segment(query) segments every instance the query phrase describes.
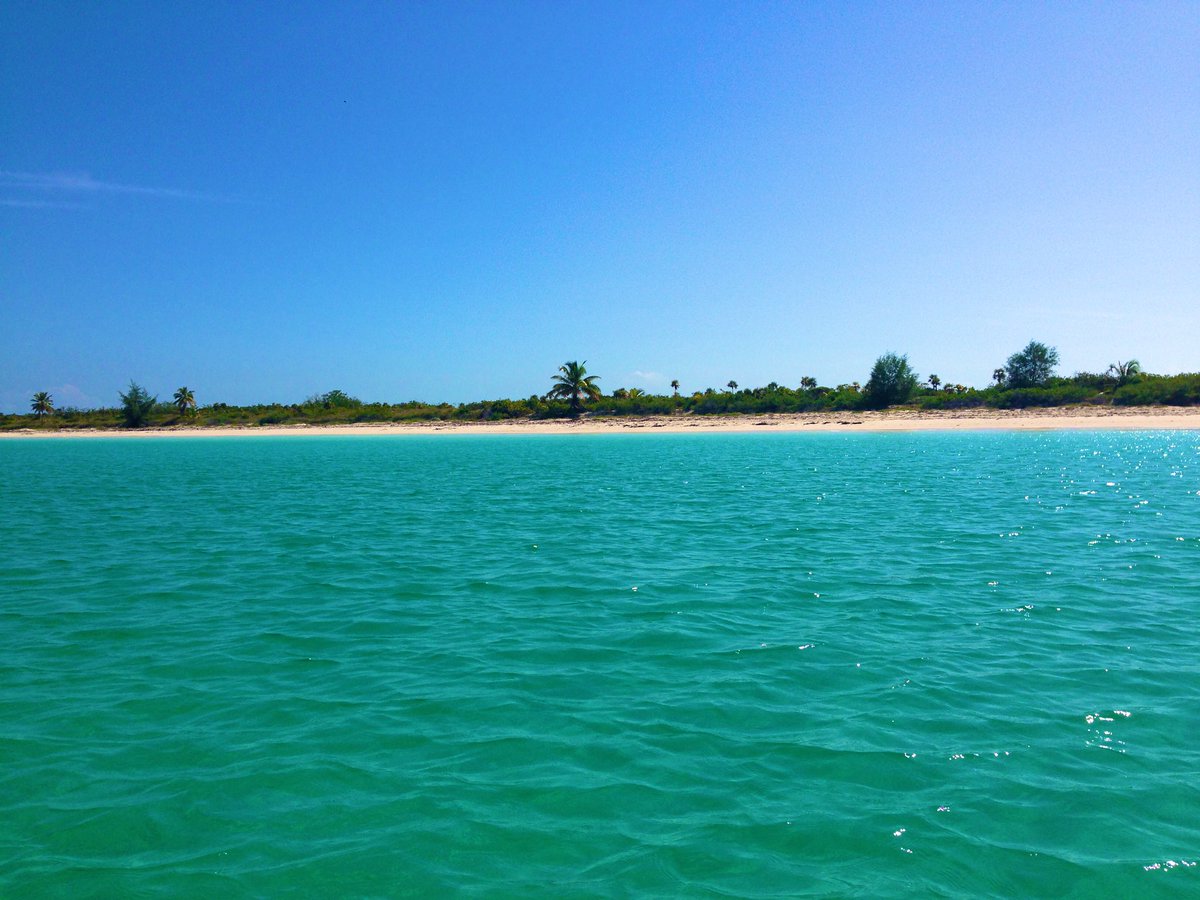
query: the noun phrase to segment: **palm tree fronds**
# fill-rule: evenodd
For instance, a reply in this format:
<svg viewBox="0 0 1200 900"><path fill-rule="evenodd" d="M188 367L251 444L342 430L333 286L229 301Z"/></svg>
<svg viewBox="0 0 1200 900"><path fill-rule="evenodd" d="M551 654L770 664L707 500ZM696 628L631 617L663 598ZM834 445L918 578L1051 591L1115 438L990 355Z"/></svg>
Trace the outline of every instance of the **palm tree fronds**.
<svg viewBox="0 0 1200 900"><path fill-rule="evenodd" d="M572 412L576 415L581 414L584 400L598 400L602 395L596 383L600 376L587 375L586 362L569 361L560 366L558 374L552 376L553 385L548 394L550 398L567 400L571 406Z"/></svg>

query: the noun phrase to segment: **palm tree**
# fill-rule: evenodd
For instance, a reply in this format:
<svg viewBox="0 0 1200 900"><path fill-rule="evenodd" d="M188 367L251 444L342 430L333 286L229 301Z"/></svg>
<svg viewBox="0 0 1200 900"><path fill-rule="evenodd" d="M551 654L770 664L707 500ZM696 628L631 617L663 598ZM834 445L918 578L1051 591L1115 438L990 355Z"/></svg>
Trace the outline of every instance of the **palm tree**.
<svg viewBox="0 0 1200 900"><path fill-rule="evenodd" d="M627 393L628 399L638 399L645 396L644 390L637 388L630 388Z"/></svg>
<svg viewBox="0 0 1200 900"><path fill-rule="evenodd" d="M41 391L34 394L31 404L32 411L40 418L54 411L53 400L52 395L45 391Z"/></svg>
<svg viewBox="0 0 1200 900"><path fill-rule="evenodd" d="M1123 363L1119 361L1109 367L1108 371L1117 378L1117 386L1119 387L1125 384L1142 371L1139 361L1135 359Z"/></svg>
<svg viewBox="0 0 1200 900"><path fill-rule="evenodd" d="M938 390L941 383L939 376L935 374L931 374L928 379L928 383L931 389L936 392Z"/></svg>
<svg viewBox="0 0 1200 900"><path fill-rule="evenodd" d="M194 409L196 405L193 391L185 386L179 388L174 394L174 402L181 415L185 414L190 409Z"/></svg>
<svg viewBox="0 0 1200 900"><path fill-rule="evenodd" d="M45 391L41 391L34 394L31 403L31 410L40 418L49 413L54 411L53 400L52 395Z"/></svg>
<svg viewBox="0 0 1200 900"><path fill-rule="evenodd" d="M995 369L993 373L993 379L998 386L1003 386L1007 377L1007 372L1005 368L1001 367Z"/></svg>
<svg viewBox="0 0 1200 900"><path fill-rule="evenodd" d="M582 411L584 400L595 400L601 398L601 392L595 383L600 377L587 375L586 362L569 361L559 368L559 374L553 376L554 385L547 396L556 399L564 399L569 401L573 415L578 416Z"/></svg>
<svg viewBox="0 0 1200 900"><path fill-rule="evenodd" d="M678 396L679 391L680 383L677 379L671 381L670 386L672 387L675 396Z"/></svg>
<svg viewBox="0 0 1200 900"><path fill-rule="evenodd" d="M817 383L816 379L810 376L803 376L800 381L800 387L804 390L811 390L817 387Z"/></svg>
<svg viewBox="0 0 1200 900"><path fill-rule="evenodd" d="M732 380L727 383L727 386L731 392L736 392L738 389L738 382Z"/></svg>

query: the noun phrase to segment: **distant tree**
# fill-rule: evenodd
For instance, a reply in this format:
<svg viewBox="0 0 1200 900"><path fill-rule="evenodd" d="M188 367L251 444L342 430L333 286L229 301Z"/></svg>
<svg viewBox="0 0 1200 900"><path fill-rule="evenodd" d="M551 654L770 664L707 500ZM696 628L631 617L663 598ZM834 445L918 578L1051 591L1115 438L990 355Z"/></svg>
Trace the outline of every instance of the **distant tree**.
<svg viewBox="0 0 1200 900"><path fill-rule="evenodd" d="M627 395L629 399L638 399L646 396L644 391L639 388L632 388L628 390Z"/></svg>
<svg viewBox="0 0 1200 900"><path fill-rule="evenodd" d="M738 382L732 380L727 383L727 386L731 392L736 392L738 389Z"/></svg>
<svg viewBox="0 0 1200 900"><path fill-rule="evenodd" d="M675 396L678 396L679 392L680 383L677 379L671 381L670 386L672 387Z"/></svg>
<svg viewBox="0 0 1200 900"><path fill-rule="evenodd" d="M928 384L933 391L938 391L941 381L938 375L934 374L931 374L928 379Z"/></svg>
<svg viewBox="0 0 1200 900"><path fill-rule="evenodd" d="M1007 377L1007 372L1005 368L999 367L994 370L992 376L997 386L1003 386Z"/></svg>
<svg viewBox="0 0 1200 900"><path fill-rule="evenodd" d="M611 396L615 399L627 399L629 396L629 391L625 388L622 387L614 390Z"/></svg>
<svg viewBox="0 0 1200 900"><path fill-rule="evenodd" d="M174 403L181 415L186 414L189 409L195 409L196 404L193 391L185 386L179 388L174 394Z"/></svg>
<svg viewBox="0 0 1200 900"><path fill-rule="evenodd" d="M567 400L570 404L572 413L577 416L582 412L584 400L596 400L602 395L595 383L599 377L587 375L586 362L569 361L559 368L559 374L552 377L555 383L548 394L550 398Z"/></svg>
<svg viewBox="0 0 1200 900"><path fill-rule="evenodd" d="M1005 366L1006 380L1009 387L1018 388L1038 387L1044 384L1053 375L1054 367L1059 363L1059 356L1056 349L1032 340L1025 348L1009 357Z"/></svg>
<svg viewBox="0 0 1200 900"><path fill-rule="evenodd" d="M911 397L918 384L918 376L910 367L906 355L902 356L889 352L878 358L873 367L866 388L866 404L875 408L884 408L888 406L907 402Z"/></svg>
<svg viewBox="0 0 1200 900"><path fill-rule="evenodd" d="M355 397L351 396L340 390L334 389L320 396L320 403L327 408L356 408L363 405L361 400Z"/></svg>
<svg viewBox="0 0 1200 900"><path fill-rule="evenodd" d="M122 402L122 411L126 428L139 428L145 425L150 414L157 402L157 397L152 397L139 385L135 382L131 381L128 392L119 394Z"/></svg>
<svg viewBox="0 0 1200 900"><path fill-rule="evenodd" d="M855 381L851 383L851 390L856 393L859 393L861 390L861 385L859 381Z"/></svg>
<svg viewBox="0 0 1200 900"><path fill-rule="evenodd" d="M37 415L39 419L54 411L54 408L52 395L45 391L35 392L31 402L31 410Z"/></svg>
<svg viewBox="0 0 1200 900"><path fill-rule="evenodd" d="M815 378L808 376L803 376L800 381L800 387L804 390L811 390L817 388L817 382Z"/></svg>
<svg viewBox="0 0 1200 900"><path fill-rule="evenodd" d="M1136 359L1132 359L1127 362L1118 362L1109 366L1108 372L1117 378L1117 387L1122 386L1130 381L1142 371L1140 362Z"/></svg>

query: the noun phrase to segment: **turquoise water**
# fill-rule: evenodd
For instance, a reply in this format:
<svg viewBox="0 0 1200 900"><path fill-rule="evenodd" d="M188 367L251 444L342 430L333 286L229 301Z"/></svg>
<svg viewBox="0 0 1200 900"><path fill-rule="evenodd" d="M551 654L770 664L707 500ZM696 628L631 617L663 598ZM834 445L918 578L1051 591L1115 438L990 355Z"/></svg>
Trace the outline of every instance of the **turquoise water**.
<svg viewBox="0 0 1200 900"><path fill-rule="evenodd" d="M349 437L3 441L0 449L0 894L6 897L225 896L1198 896L1200 885L1200 432L1087 433Z"/></svg>

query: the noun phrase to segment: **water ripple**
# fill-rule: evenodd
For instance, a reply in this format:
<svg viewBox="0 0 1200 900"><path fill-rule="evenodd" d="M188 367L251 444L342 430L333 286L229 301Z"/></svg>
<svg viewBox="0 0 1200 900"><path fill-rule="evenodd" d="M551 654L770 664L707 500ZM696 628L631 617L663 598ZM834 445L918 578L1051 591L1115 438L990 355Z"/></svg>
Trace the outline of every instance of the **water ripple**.
<svg viewBox="0 0 1200 900"><path fill-rule="evenodd" d="M301 438L181 441L6 442L0 445L0 685L0 894L18 896L205 894L637 896L1162 896L1199 893L1200 796L1195 719L1200 683L1193 624L1200 609L1200 447L1191 433L954 434L950 435L654 435L551 438Z"/></svg>

